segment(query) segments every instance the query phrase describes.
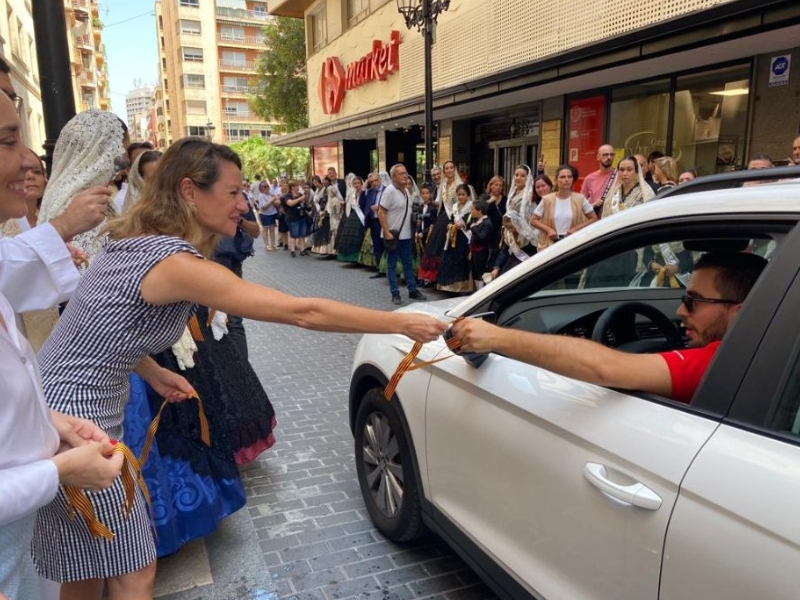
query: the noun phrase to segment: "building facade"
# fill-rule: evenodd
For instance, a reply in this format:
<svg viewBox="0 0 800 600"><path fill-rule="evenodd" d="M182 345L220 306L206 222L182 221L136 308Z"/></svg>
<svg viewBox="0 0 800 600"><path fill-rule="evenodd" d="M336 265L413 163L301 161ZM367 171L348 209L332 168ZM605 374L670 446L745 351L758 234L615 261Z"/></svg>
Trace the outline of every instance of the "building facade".
<svg viewBox="0 0 800 600"><path fill-rule="evenodd" d="M619 155L657 150L675 156L682 167L710 173L743 167L752 153L769 153L777 160L786 158L800 124L800 5L790 1L686 0L644 4L633 0L568 2L516 0L451 0L449 10L439 17L432 60L436 161L455 160L460 171L479 187L496 173L510 179L516 164L535 165L542 154L551 174L559 163L571 162L583 175L597 168L595 155L598 145L609 141ZM307 37L309 129L276 138L275 144L313 146L316 170L335 160L341 172L364 172L403 161L412 174L423 172L423 37L415 30L408 30L394 0L276 0L270 3L271 14L305 19Z"/></svg>
<svg viewBox="0 0 800 600"><path fill-rule="evenodd" d="M126 98L126 113L130 136L133 141L147 141L154 142L154 138L152 127L153 112L155 108L155 89L151 86L142 86L140 85L127 93Z"/></svg>
<svg viewBox="0 0 800 600"><path fill-rule="evenodd" d="M102 41L102 23L99 16L98 0L64 0L67 31L68 50L70 58L76 112L82 112L91 108L111 110L109 81L105 47Z"/></svg>
<svg viewBox="0 0 800 600"><path fill-rule="evenodd" d="M159 0L156 5L163 117L168 136L159 139L176 139L188 135L210 136L217 142L232 143L254 136L270 137L274 125L260 119L249 107L248 98L255 90L256 65L259 54L265 50L262 29L269 18L266 1L260 0Z"/></svg>
<svg viewBox="0 0 800 600"><path fill-rule="evenodd" d="M5 9L0 17L0 54L8 64L11 70L10 75L13 87L22 100L20 107L20 119L23 131L23 138L29 146L37 152L41 152L45 137L39 75L33 24L30 3L23 0L4 0Z"/></svg>

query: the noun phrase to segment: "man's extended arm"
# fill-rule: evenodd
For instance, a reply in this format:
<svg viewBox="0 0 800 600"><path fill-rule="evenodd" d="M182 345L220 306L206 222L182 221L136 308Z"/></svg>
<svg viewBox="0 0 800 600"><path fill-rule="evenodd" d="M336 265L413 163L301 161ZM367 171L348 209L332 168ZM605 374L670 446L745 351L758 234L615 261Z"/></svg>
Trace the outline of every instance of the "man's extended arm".
<svg viewBox="0 0 800 600"><path fill-rule="evenodd" d="M452 329L454 337L462 342L462 350L470 352L495 352L523 362L537 366L567 377L607 387L643 391L669 397L673 391L669 369L665 360L657 354L630 354L609 348L592 341L564 336L532 333L496 326L478 319L466 319L454 324Z"/></svg>

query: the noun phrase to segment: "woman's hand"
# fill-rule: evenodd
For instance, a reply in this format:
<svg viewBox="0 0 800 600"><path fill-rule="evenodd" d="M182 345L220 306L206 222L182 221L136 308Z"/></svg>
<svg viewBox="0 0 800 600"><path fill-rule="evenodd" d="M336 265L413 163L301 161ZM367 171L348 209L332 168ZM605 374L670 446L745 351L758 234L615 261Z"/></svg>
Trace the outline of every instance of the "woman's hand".
<svg viewBox="0 0 800 600"><path fill-rule="evenodd" d="M547 233L549 239L553 242L557 242L558 240L558 235L557 231L551 228Z"/></svg>
<svg viewBox="0 0 800 600"><path fill-rule="evenodd" d="M648 266L653 273L657 273L660 271L664 268L662 265L655 261L651 261Z"/></svg>
<svg viewBox="0 0 800 600"><path fill-rule="evenodd" d="M179 402L195 396L196 392L190 383L182 376L167 369L159 367L151 372L145 378L148 384L162 397L171 402Z"/></svg>
<svg viewBox="0 0 800 600"><path fill-rule="evenodd" d="M88 266L88 255L81 249L74 245L70 243L65 243L74 265L77 267Z"/></svg>
<svg viewBox="0 0 800 600"><path fill-rule="evenodd" d="M668 264L664 267L665 271L665 275L667 276L671 276L675 274L678 270L678 265L676 264Z"/></svg>
<svg viewBox="0 0 800 600"><path fill-rule="evenodd" d="M109 435L93 422L82 418L77 417L50 410L51 420L59 435L61 442L60 451L78 447L94 442L109 443Z"/></svg>
<svg viewBox="0 0 800 600"><path fill-rule="evenodd" d="M500 270L497 268L493 268L490 274L493 280L497 278L499 276Z"/></svg>
<svg viewBox="0 0 800 600"><path fill-rule="evenodd" d="M410 313L402 315L405 321L403 328L403 333L414 341L426 343L434 340L444 333L447 329L448 325L428 315L417 313Z"/></svg>
<svg viewBox="0 0 800 600"><path fill-rule="evenodd" d="M62 452L51 458L57 467L60 484L71 485L93 491L97 491L111 486L120 472L123 465L124 455L120 452L113 452L114 446L110 443L91 442L85 445Z"/></svg>

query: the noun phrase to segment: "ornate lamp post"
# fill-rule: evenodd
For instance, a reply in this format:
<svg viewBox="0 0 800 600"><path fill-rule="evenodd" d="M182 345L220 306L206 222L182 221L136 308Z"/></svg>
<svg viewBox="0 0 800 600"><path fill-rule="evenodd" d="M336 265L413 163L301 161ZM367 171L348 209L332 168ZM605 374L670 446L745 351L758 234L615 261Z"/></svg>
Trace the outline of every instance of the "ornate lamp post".
<svg viewBox="0 0 800 600"><path fill-rule="evenodd" d="M425 143L425 171L424 178L426 182L431 181L431 170L433 166L433 100L432 77L432 50L434 29L438 16L449 9L450 0L397 0L398 11L402 14L409 29L415 27L422 32L424 39L424 63L425 77L424 81Z"/></svg>
<svg viewBox="0 0 800 600"><path fill-rule="evenodd" d="M208 139L208 140L213 142L214 135L216 127L215 126L211 121L208 121L208 122L205 127L206 135Z"/></svg>

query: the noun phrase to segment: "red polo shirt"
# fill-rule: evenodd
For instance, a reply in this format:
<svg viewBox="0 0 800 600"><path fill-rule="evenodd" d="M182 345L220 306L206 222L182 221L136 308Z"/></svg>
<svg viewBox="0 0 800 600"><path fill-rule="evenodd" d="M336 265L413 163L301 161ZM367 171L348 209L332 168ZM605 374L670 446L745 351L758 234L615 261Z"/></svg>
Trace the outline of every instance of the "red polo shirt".
<svg viewBox="0 0 800 600"><path fill-rule="evenodd" d="M681 349L659 354L666 362L670 373L672 388L671 396L674 400L686 403L690 403L694 394L712 359L720 343L718 340L700 348Z"/></svg>

